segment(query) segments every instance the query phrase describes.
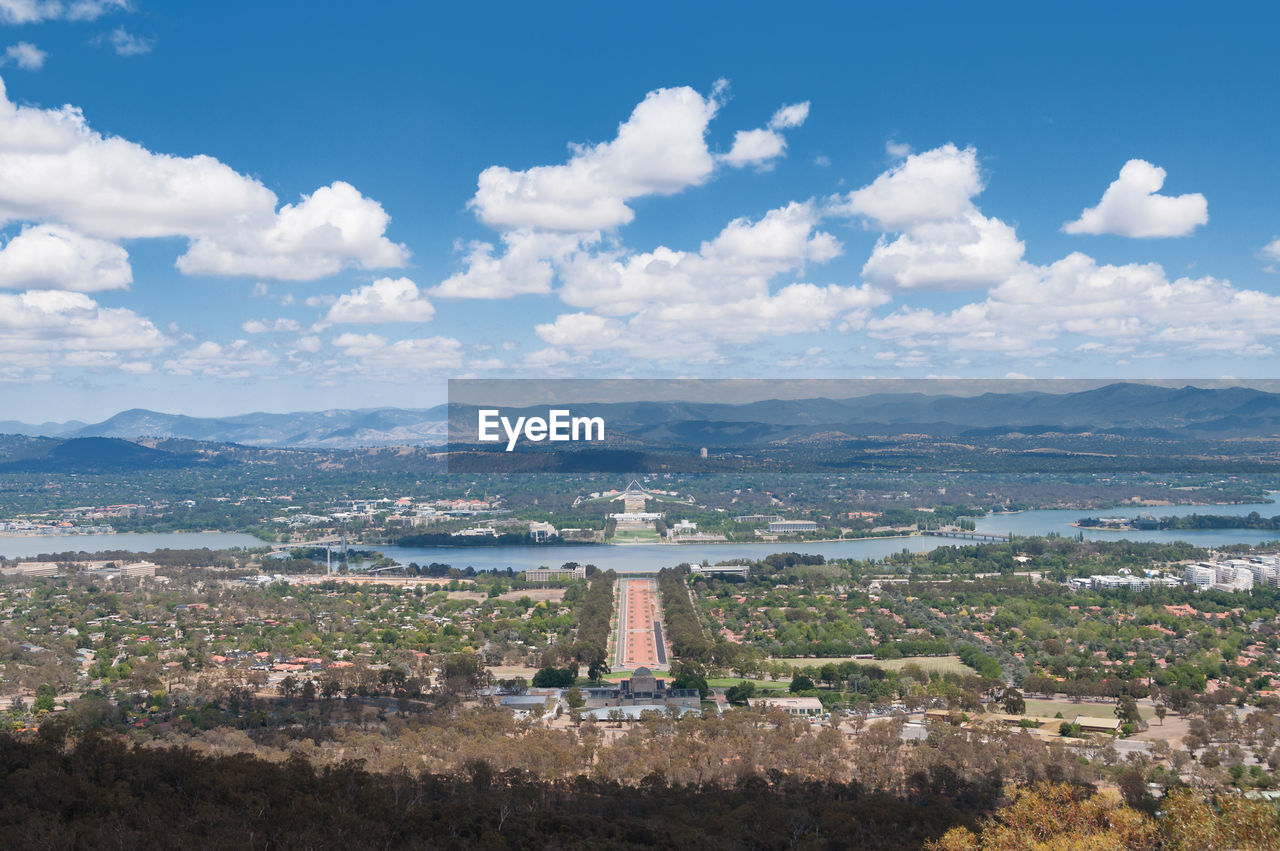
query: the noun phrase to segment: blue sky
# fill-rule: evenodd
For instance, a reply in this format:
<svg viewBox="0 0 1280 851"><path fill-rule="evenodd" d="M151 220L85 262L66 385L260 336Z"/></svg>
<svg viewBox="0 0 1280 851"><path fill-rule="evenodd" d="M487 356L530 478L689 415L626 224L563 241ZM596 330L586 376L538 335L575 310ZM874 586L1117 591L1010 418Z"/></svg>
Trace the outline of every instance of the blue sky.
<svg viewBox="0 0 1280 851"><path fill-rule="evenodd" d="M201 415L441 402L447 377L1273 377L1280 322L1280 170L1275 153L1280 69L1273 52L1278 13L1256 8L1230 15L1189 4L928 4L855 8L831 3L784 11L775 4L511 5L442 9L407 3L161 3L144 0L0 0L0 73L7 95L0 114L0 419L98 419L132 406Z"/></svg>

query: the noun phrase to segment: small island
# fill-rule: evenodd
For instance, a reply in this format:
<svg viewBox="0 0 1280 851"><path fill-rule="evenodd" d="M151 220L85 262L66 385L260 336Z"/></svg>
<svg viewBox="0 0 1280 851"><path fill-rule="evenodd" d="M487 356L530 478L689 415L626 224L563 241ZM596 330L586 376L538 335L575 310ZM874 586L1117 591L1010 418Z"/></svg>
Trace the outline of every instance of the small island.
<svg viewBox="0 0 1280 851"><path fill-rule="evenodd" d="M1222 515L1200 514L1160 517L1145 515L1133 518L1117 517L1092 517L1082 518L1071 525L1081 529L1115 531L1200 530L1247 529L1268 531L1280 529L1280 515L1265 517L1255 511L1245 515Z"/></svg>

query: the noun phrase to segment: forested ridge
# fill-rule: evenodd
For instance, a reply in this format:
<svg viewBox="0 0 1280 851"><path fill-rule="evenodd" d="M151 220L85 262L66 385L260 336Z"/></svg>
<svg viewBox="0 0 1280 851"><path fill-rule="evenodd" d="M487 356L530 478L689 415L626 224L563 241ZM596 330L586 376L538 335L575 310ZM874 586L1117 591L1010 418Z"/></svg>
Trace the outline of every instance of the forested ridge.
<svg viewBox="0 0 1280 851"><path fill-rule="evenodd" d="M9 848L386 848L409 847L480 848L646 848L691 845L707 848L858 847L870 848L915 848L957 826L976 826L976 819L937 795L911 800L886 794L866 793L857 785L790 778L782 774L745 777L734 786L677 786L655 774L632 786L578 776L566 781L541 780L518 770L500 772L478 760L451 774L370 773L356 760L318 769L300 755L278 763L247 755L209 756L181 747L131 747L108 735L89 734L65 750L56 740L0 738L0 780L7 792L0 807L0 832Z"/></svg>
<svg viewBox="0 0 1280 851"><path fill-rule="evenodd" d="M1089 847L1138 849L1273 848L1280 840L1280 823L1271 804L1232 797L1206 798L1185 787L1171 792L1154 818L1148 804L1128 805L1079 783L1038 783L1008 790L1009 800L996 809L999 782L968 782L944 773L914 780L907 795L867 791L858 783L803 779L777 771L743 776L734 784L674 785L656 770L634 785L579 775L566 780L546 780L517 769L499 771L483 760L472 760L450 773L371 772L358 759L318 767L299 754L277 762L247 754L207 755L186 747L135 747L112 735L90 731L70 745L55 730L22 739L0 735L0 780L7 791L0 806L0 832L7 848L401 848L644 848L692 845L707 849L860 848L1000 849Z"/></svg>

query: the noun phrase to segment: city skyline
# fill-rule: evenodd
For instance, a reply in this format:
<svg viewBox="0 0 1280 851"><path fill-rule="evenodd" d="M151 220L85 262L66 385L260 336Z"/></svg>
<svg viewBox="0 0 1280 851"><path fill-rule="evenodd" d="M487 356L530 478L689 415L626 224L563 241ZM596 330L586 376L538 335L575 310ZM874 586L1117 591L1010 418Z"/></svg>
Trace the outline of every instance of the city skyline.
<svg viewBox="0 0 1280 851"><path fill-rule="evenodd" d="M467 10L427 11L399 3L351 14L333 3L174 9L123 0L0 0L0 213L0 378L7 420L97 420L131 407L204 415L442 403L448 377L1000 377L1269 378L1280 327L1280 174L1267 141L1274 137L1276 74L1266 41L1277 13L1261 10L1248 22L1152 5L1065 20L1056 12L993 3L981 19L952 8L917 17L890 10L809 10L762 28L744 6L681 10L654 6L648 15L578 6L506 10L497 22Z"/></svg>

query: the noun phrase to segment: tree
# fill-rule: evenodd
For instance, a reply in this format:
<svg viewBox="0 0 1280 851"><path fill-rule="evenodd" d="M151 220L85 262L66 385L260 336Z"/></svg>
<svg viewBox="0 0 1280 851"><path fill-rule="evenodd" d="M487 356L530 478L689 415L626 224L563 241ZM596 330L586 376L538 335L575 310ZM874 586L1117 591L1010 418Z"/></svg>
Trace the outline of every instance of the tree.
<svg viewBox="0 0 1280 851"><path fill-rule="evenodd" d="M577 680L578 668L576 664L571 664L563 669L550 666L541 669L533 676L532 685L537 688L570 688Z"/></svg>
<svg viewBox="0 0 1280 851"><path fill-rule="evenodd" d="M1132 808L1115 803L1104 796L1091 796L1084 789L1065 784L1053 785L1042 784L1020 791L1013 803L984 820L980 834L976 835L966 828L954 828L928 847L942 851L960 851L964 849L1060 848L1104 848L1155 849L1160 847L1160 829L1155 820Z"/></svg>
<svg viewBox="0 0 1280 851"><path fill-rule="evenodd" d="M442 691L447 695L474 694L485 682L488 674L480 657L474 653L465 652L448 655L442 662L440 684Z"/></svg>
<svg viewBox="0 0 1280 851"><path fill-rule="evenodd" d="M590 660L588 668L588 678L594 682L599 682L606 675L610 673L610 668L604 655L599 653Z"/></svg>
<svg viewBox="0 0 1280 851"><path fill-rule="evenodd" d="M1155 707L1155 713L1160 722L1161 726L1163 726L1163 721L1167 714L1167 707L1163 704L1157 704Z"/></svg>
<svg viewBox="0 0 1280 851"><path fill-rule="evenodd" d="M1025 713L1026 709L1026 702L1021 692L1014 688L1008 688L1004 690L1001 704L1005 712L1012 715L1021 715Z"/></svg>
<svg viewBox="0 0 1280 851"><path fill-rule="evenodd" d="M1207 801L1194 794L1190 789L1183 788L1172 791L1161 806L1164 814L1161 825L1169 848L1263 848L1280 846L1280 827L1271 804L1260 801L1249 801L1236 796L1224 796L1212 801Z"/></svg>
<svg viewBox="0 0 1280 851"><path fill-rule="evenodd" d="M744 705L754 696L756 691L755 684L745 680L738 684L730 687L725 692L725 696L729 703L733 705Z"/></svg>
<svg viewBox="0 0 1280 851"><path fill-rule="evenodd" d="M586 701L582 695L581 691L577 686L573 686L568 691L565 696L567 704L571 710L575 710L584 706Z"/></svg>
<svg viewBox="0 0 1280 851"><path fill-rule="evenodd" d="M52 685L46 683L38 687L36 691L36 697L33 709L35 713L46 712L52 712L55 706L54 699L56 691Z"/></svg>
<svg viewBox="0 0 1280 851"><path fill-rule="evenodd" d="M1118 698L1114 711L1115 715L1124 724L1132 724L1134 729L1138 729L1142 723L1141 715L1133 697L1128 695L1125 695Z"/></svg>
<svg viewBox="0 0 1280 851"><path fill-rule="evenodd" d="M408 678L408 672L401 668L393 667L382 670L379 674L379 682L393 693L402 689Z"/></svg>
<svg viewBox="0 0 1280 851"><path fill-rule="evenodd" d="M790 684L790 693L797 693L814 689L815 685L812 679L806 675L802 674L796 674L793 678Z"/></svg>
<svg viewBox="0 0 1280 851"><path fill-rule="evenodd" d="M700 665L681 662L676 662L671 669L673 678L668 687L675 689L698 689L701 699L706 699L710 693L710 689L706 679L705 674Z"/></svg>

